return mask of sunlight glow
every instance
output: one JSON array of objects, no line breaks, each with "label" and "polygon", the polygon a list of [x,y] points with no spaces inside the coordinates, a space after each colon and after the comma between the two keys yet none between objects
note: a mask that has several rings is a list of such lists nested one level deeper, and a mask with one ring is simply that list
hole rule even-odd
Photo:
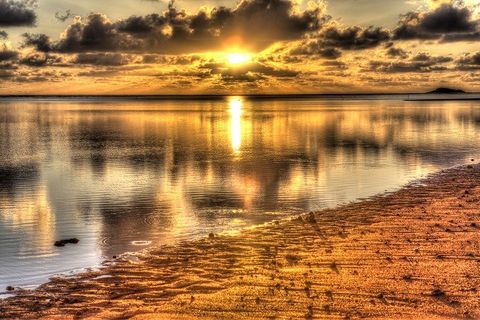
[{"label": "sunlight glow", "polygon": [[246,53],[234,52],[236,53],[229,53],[227,57],[227,59],[229,63],[234,65],[243,64],[247,63],[251,61],[251,55]]},{"label": "sunlight glow", "polygon": [[242,111],[243,104],[242,100],[238,97],[233,97],[229,103],[231,118],[231,140],[232,148],[235,153],[238,153],[240,150],[242,142]]}]

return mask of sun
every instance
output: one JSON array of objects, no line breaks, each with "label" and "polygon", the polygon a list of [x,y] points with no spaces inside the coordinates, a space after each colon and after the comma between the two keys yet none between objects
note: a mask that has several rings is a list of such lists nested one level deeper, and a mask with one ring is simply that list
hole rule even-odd
[{"label": "sun", "polygon": [[227,55],[227,59],[230,64],[234,65],[243,64],[247,63],[251,61],[251,55],[246,53],[234,52],[235,53],[230,53]]}]

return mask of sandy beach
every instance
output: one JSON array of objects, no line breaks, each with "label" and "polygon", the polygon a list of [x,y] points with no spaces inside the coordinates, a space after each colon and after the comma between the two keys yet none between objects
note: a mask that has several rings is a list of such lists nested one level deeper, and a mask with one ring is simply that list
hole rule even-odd
[{"label": "sandy beach", "polygon": [[380,319],[425,319],[480,318],[480,165],[469,165],[444,170],[392,193],[287,220],[279,221],[233,234],[212,235],[200,240],[181,243],[176,246],[161,247],[135,256],[124,256],[105,263],[105,267],[99,271],[83,273],[73,277],[57,277],[33,291],[16,290],[16,296],[0,301],[0,317],[7,319],[229,319],[341,319],[371,318]]}]

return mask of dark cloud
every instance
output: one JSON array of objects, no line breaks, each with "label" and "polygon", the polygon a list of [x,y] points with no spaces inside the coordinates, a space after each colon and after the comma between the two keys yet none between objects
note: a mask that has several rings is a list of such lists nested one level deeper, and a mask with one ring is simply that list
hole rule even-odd
[{"label": "dark cloud", "polygon": [[453,61],[453,58],[446,56],[438,56],[432,57],[430,54],[426,53],[419,53],[411,58],[411,61],[416,62],[425,62],[435,64],[440,64],[447,63]]},{"label": "dark cloud", "polygon": [[320,40],[324,46],[329,47],[337,48],[345,50],[359,50],[373,48],[384,42],[388,41],[390,38],[390,33],[385,29],[377,27],[359,28],[361,27],[350,27],[342,30],[335,27],[331,27],[321,32]]},{"label": "dark cloud", "polygon": [[323,42],[319,41],[308,41],[303,43],[299,46],[291,51],[290,54],[297,55],[301,55],[318,56],[327,59],[335,59],[339,58],[342,54],[342,52],[336,48],[328,47],[324,46]]},{"label": "dark cloud", "polygon": [[245,49],[258,50],[265,48],[276,41],[298,39],[310,32],[317,31],[327,18],[322,15],[320,8],[313,8],[298,12],[292,0],[242,0],[235,8],[217,7],[208,12],[205,8],[195,14],[190,14],[182,10],[176,9],[171,2],[168,10],[161,14],[153,14],[145,16],[134,16],[115,22],[110,21],[105,15],[94,13],[89,15],[86,19],[76,18],[72,24],[68,26],[60,40],[49,45],[54,51],[70,53],[81,52],[108,52],[112,51],[152,53],[186,53],[220,49],[226,46],[242,45]]},{"label": "dark cloud", "polygon": [[0,50],[0,62],[9,61],[16,59],[18,57],[18,53],[15,51],[9,50],[4,48],[3,50]]},{"label": "dark cloud", "polygon": [[480,52],[478,52],[474,54],[468,54],[462,57],[457,60],[457,69],[465,71],[471,71],[480,70]]},{"label": "dark cloud", "polygon": [[451,4],[443,4],[433,11],[422,16],[418,24],[421,29],[422,30],[433,33],[442,33],[465,32],[471,32],[475,30],[478,24],[478,21],[471,21],[471,13],[469,9],[456,7]]},{"label": "dark cloud", "polygon": [[301,45],[291,51],[292,54],[297,55],[316,55],[328,59],[336,59],[342,55],[341,50],[361,50],[373,48],[381,44],[390,40],[390,32],[385,29],[377,27],[359,28],[361,27],[352,27],[341,29],[335,26],[331,26],[319,32],[315,40],[304,41]]},{"label": "dark cloud", "polygon": [[406,58],[408,57],[408,52],[400,48],[393,47],[389,47],[387,50],[386,55],[390,57],[401,58],[405,59]]},{"label": "dark cloud", "polygon": [[369,71],[381,72],[390,73],[395,73],[428,72],[449,70],[443,65],[454,60],[450,57],[444,56],[431,56],[425,53],[421,53],[412,57],[408,60],[384,61],[371,61],[369,67]]},{"label": "dark cloud", "polygon": [[40,52],[48,52],[52,51],[52,44],[50,39],[47,35],[43,34],[32,34],[26,33],[22,35],[24,38],[23,47],[35,47],[36,50]]},{"label": "dark cloud", "polygon": [[0,27],[25,26],[31,26],[35,24],[36,20],[36,15],[33,6],[35,3],[35,1],[29,0],[0,0]]},{"label": "dark cloud", "polygon": [[21,64],[26,65],[32,67],[42,67],[49,66],[60,63],[63,61],[60,57],[48,54],[49,53],[32,53],[22,58],[21,57],[20,62]]},{"label": "dark cloud", "polygon": [[115,28],[114,24],[110,22],[106,16],[101,14],[90,14],[85,22],[79,18],[75,19],[74,23],[68,26],[64,33],[64,37],[58,42],[53,45],[53,50],[60,52],[81,52],[104,51],[131,50],[140,45],[140,42],[128,37],[122,37],[120,33]]},{"label": "dark cloud", "polygon": [[335,60],[330,60],[322,63],[323,66],[329,71],[338,71],[347,70],[348,68],[347,64],[343,62]]},{"label": "dark cloud", "polygon": [[118,66],[125,65],[131,63],[133,59],[130,55],[118,53],[82,53],[77,55],[73,62],[76,64],[83,64],[105,66]]},{"label": "dark cloud", "polygon": [[33,67],[42,67],[46,65],[47,65],[48,57],[44,54],[35,53],[27,56],[21,59],[21,64],[27,65]]},{"label": "dark cloud", "polygon": [[60,12],[56,12],[55,15],[55,17],[58,21],[63,22],[64,22],[69,19],[75,16],[75,14],[70,11],[72,10],[66,10],[64,13]]},{"label": "dark cloud", "polygon": [[0,79],[7,80],[11,80],[15,75],[14,73],[8,70],[3,70],[5,69],[0,68]]},{"label": "dark cloud", "polygon": [[53,82],[64,81],[70,77],[68,74],[59,72],[51,71],[43,71],[43,69],[36,69],[33,71],[29,70],[20,72],[12,73],[10,75],[10,81],[21,83],[49,82]]},{"label": "dark cloud", "polygon": [[433,39],[439,39],[450,34],[456,34],[457,36],[464,35],[475,32],[478,26],[478,20],[472,20],[472,13],[467,7],[459,7],[453,4],[443,4],[429,12],[424,13],[414,12],[410,12],[403,16],[397,27],[394,31],[394,39],[399,40],[403,40],[418,39],[422,40]]},{"label": "dark cloud", "polygon": [[444,42],[452,42],[463,41],[467,42],[480,41],[480,31],[475,31],[477,32],[465,33],[458,33],[446,34],[442,37],[441,41]]}]

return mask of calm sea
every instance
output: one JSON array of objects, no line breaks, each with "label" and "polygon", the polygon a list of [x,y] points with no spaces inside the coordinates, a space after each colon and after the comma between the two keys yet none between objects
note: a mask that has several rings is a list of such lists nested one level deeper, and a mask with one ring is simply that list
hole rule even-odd
[{"label": "calm sea", "polygon": [[[233,230],[314,210],[319,210],[398,188],[406,183],[439,169],[468,162],[480,155],[480,101],[405,101],[403,96],[357,97],[253,99],[244,97],[229,97],[213,99],[163,99],[159,100],[79,98],[0,99],[0,293],[8,285],[30,287],[46,281],[54,274],[73,272],[99,264],[102,260],[122,253],[204,236],[211,232]],[[53,247],[55,240],[78,237],[81,243],[61,248]]]}]

